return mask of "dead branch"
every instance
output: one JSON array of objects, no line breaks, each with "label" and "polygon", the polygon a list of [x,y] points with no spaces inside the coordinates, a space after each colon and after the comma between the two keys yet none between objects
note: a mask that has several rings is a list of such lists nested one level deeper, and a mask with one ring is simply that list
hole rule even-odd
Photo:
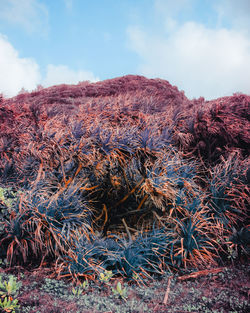
[{"label": "dead branch", "polygon": [[191,273],[191,274],[180,276],[177,278],[177,280],[182,281],[192,278],[196,278],[201,276],[205,276],[209,274],[213,274],[218,273],[224,270],[224,268],[222,267],[220,268],[216,268],[208,270],[203,270],[196,272]]},{"label": "dead branch", "polygon": [[168,283],[166,292],[164,298],[163,302],[166,306],[167,303],[170,289],[170,284],[173,277],[174,276],[170,276],[168,279]]}]

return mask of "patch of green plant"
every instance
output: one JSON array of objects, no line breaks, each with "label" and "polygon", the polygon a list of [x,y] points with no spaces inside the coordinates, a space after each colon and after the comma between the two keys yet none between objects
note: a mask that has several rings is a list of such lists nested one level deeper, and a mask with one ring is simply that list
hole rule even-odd
[{"label": "patch of green plant", "polygon": [[12,191],[11,188],[6,188],[0,187],[0,201],[1,201],[9,208],[11,208],[14,203],[16,202],[17,194],[17,193]]},{"label": "patch of green plant", "polygon": [[12,274],[7,282],[5,279],[2,283],[2,276],[0,276],[0,296],[3,297],[14,297],[17,295],[18,291],[19,290],[21,286],[21,282],[17,282],[15,277]]},{"label": "patch of green plant", "polygon": [[74,295],[79,297],[84,291],[88,290],[89,286],[89,283],[87,278],[83,283],[81,283],[77,286],[72,288],[72,292]]},{"label": "patch of green plant", "polygon": [[52,293],[54,295],[62,297],[66,295],[68,295],[68,286],[64,281],[58,280],[53,279],[45,278],[44,283],[41,288],[44,291],[48,293]]},{"label": "patch of green plant", "polygon": [[13,299],[12,297],[9,296],[9,297],[4,296],[6,297],[2,297],[3,299],[1,300],[0,298],[0,308],[2,308],[5,312],[10,313],[10,312],[15,313],[15,309],[19,308],[18,301],[17,299]]},{"label": "patch of green plant", "polygon": [[17,294],[21,286],[21,282],[17,282],[15,277],[12,274],[6,282],[6,280],[2,281],[2,276],[0,276],[0,298],[1,296],[0,303],[0,307],[6,312],[15,312],[15,308],[16,309],[19,307],[18,302],[18,300],[14,298]]},{"label": "patch of green plant", "polygon": [[118,282],[117,283],[115,288],[112,288],[112,291],[114,295],[120,297],[124,300],[126,301],[127,295],[127,288],[125,287],[123,288],[120,281]]},{"label": "patch of green plant", "polygon": [[112,271],[105,270],[105,271],[100,273],[99,278],[100,282],[104,283],[108,283],[113,275]]}]

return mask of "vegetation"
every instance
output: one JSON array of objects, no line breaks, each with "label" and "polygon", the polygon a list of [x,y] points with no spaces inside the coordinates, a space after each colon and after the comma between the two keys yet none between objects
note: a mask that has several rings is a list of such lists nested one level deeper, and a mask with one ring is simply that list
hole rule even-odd
[{"label": "vegetation", "polygon": [[[143,285],[147,279],[153,280],[167,273],[176,274],[190,268],[198,270],[205,267],[226,265],[230,263],[243,262],[249,257],[250,226],[248,221],[249,199],[249,117],[250,96],[236,95],[208,102],[202,98],[190,101],[177,88],[162,80],[151,80],[136,76],[128,76],[94,84],[82,83],[76,86],[62,85],[19,95],[11,99],[3,99],[0,104],[0,204],[0,259],[11,267],[20,265],[25,268],[50,267],[54,277],[71,280],[76,285],[72,291],[74,296],[78,296],[89,287],[89,282],[99,280],[101,284],[109,284],[110,280],[119,279],[111,291],[125,301],[127,288],[123,287],[121,279]],[[18,302],[12,302],[10,295],[6,295],[0,305],[7,310],[14,310]]]},{"label": "vegetation", "polygon": [[0,275],[0,298],[1,296],[0,303],[0,308],[7,312],[15,312],[15,309],[19,307],[18,303],[18,299],[12,298],[16,296],[21,285],[21,283],[17,283],[16,280],[17,279],[13,277],[15,276],[10,276],[8,281],[3,281],[2,283],[2,278]]}]

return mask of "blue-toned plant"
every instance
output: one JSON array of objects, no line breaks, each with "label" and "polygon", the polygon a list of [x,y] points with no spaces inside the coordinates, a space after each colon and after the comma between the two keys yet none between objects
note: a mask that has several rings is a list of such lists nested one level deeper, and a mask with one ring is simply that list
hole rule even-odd
[{"label": "blue-toned plant", "polygon": [[72,237],[70,242],[72,246],[71,250],[66,253],[60,257],[60,261],[57,266],[56,271],[59,277],[67,277],[77,281],[81,278],[91,277],[95,276],[102,271],[101,262],[99,259],[101,252],[100,248],[95,248],[92,242],[93,238],[91,235],[88,239],[85,234],[79,234],[79,233]]},{"label": "blue-toned plant", "polygon": [[216,241],[214,237],[212,220],[207,218],[205,208],[204,210],[189,214],[191,213],[185,210],[182,211],[182,218],[177,218],[173,219],[173,223],[174,227],[171,234],[170,234],[172,238],[171,243],[171,250],[170,254],[174,265],[180,266],[184,265],[185,268],[189,263],[196,267],[200,264],[206,264],[215,262],[215,258],[217,254],[217,245]]},{"label": "blue-toned plant", "polygon": [[121,272],[121,264],[122,252],[124,249],[124,243],[125,242],[120,239],[110,235],[109,237],[100,238],[96,238],[93,242],[93,246],[98,249],[99,249],[99,253],[96,256],[100,263],[102,268],[106,271],[112,270],[112,274],[115,275]]},{"label": "blue-toned plant", "polygon": [[87,234],[92,231],[91,224],[91,209],[86,201],[81,196],[81,192],[78,186],[73,185],[59,191],[54,195],[52,197],[42,198],[43,194],[37,200],[37,196],[33,198],[34,202],[30,204],[33,208],[34,214],[32,218],[32,222],[34,226],[34,234],[36,239],[39,244],[43,244],[44,249],[49,253],[55,253],[57,255],[69,249],[69,241],[76,231]]},{"label": "blue-toned plant", "polygon": [[29,230],[28,221],[28,214],[25,212],[21,212],[17,213],[13,212],[9,220],[5,222],[4,233],[3,231],[2,238],[0,243],[6,251],[7,260],[9,264],[26,262],[31,255],[37,255],[37,250],[35,242]]},{"label": "blue-toned plant", "polygon": [[222,162],[211,169],[211,178],[209,182],[209,193],[207,199],[207,204],[209,208],[209,214],[225,228],[229,230],[232,226],[236,226],[245,221],[247,209],[247,199],[249,196],[249,189],[244,183],[243,167],[240,159],[238,153],[235,152],[230,155],[227,160],[223,160]]}]

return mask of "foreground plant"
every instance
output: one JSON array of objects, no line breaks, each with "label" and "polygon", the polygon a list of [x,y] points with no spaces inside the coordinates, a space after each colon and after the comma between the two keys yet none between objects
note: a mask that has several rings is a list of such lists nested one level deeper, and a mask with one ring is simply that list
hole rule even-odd
[{"label": "foreground plant", "polygon": [[4,188],[0,187],[0,201],[1,201],[9,208],[15,203],[17,194],[10,189],[12,188]]},{"label": "foreground plant", "polygon": [[72,288],[72,292],[75,296],[79,296],[84,292],[82,291],[86,291],[89,287],[89,283],[87,278],[83,283],[79,283],[81,284],[77,286]]},{"label": "foreground plant", "polygon": [[2,276],[0,276],[0,297],[1,295],[0,304],[0,308],[1,308],[6,312],[15,312],[15,309],[19,307],[18,302],[18,301],[19,300],[12,298],[16,296],[21,284],[20,282],[17,283],[15,277],[11,275],[8,281],[3,281],[2,283]]},{"label": "foreground plant", "polygon": [[15,309],[19,308],[18,301],[17,299],[13,299],[12,297],[4,297],[2,301],[0,298],[0,308],[1,308],[6,312],[11,313],[9,312],[15,313]]},{"label": "foreground plant", "polygon": [[16,278],[15,277],[11,275],[8,281],[3,281],[2,283],[2,276],[0,276],[0,296],[3,297],[13,297],[17,295],[18,291],[21,286],[21,284],[20,282],[16,282]]},{"label": "foreground plant", "polygon": [[114,289],[113,287],[112,290],[113,294],[120,297],[124,300],[126,301],[127,295],[127,288],[124,287],[124,289],[122,286],[120,281],[119,281]]},{"label": "foreground plant", "polygon": [[112,276],[113,276],[112,271],[105,270],[105,272],[100,273],[99,280],[103,283],[108,283]]}]

